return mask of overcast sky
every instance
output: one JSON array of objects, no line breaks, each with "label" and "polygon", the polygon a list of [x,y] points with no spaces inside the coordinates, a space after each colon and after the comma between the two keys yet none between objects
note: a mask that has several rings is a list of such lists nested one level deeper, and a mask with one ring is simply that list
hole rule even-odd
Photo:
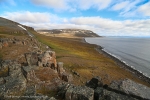
[{"label": "overcast sky", "polygon": [[36,29],[53,29],[74,28],[91,30],[98,34],[102,36],[150,36],[150,0],[0,0],[0,16],[3,17],[7,18],[20,23],[23,24],[33,27]]}]

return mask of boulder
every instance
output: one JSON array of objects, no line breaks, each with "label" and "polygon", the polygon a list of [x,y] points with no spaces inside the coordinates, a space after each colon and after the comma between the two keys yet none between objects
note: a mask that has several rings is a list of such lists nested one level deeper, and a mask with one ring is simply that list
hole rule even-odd
[{"label": "boulder", "polygon": [[117,91],[112,91],[105,89],[102,87],[97,87],[94,91],[94,100],[137,100],[137,99],[123,93],[115,92]]},{"label": "boulder", "polygon": [[150,99],[150,88],[145,86],[141,84],[135,83],[134,81],[127,79],[123,80],[115,81],[113,81],[109,87],[110,88],[114,90],[115,90],[126,93],[127,94],[140,99]]},{"label": "boulder", "polygon": [[99,86],[101,86],[99,87],[103,86],[103,84],[101,78],[97,76],[97,77],[92,78],[91,80],[86,83],[86,86],[94,89]]},{"label": "boulder", "polygon": [[0,49],[2,49],[2,45],[3,46],[1,42],[0,43]]},{"label": "boulder", "polygon": [[94,90],[85,86],[76,86],[70,85],[67,90],[65,96],[65,100],[93,100],[94,96]]},{"label": "boulder", "polygon": [[73,81],[73,76],[72,75],[65,72],[66,73],[62,73],[61,77],[62,75],[61,79],[62,77],[62,81],[63,80],[70,83],[71,82]]},{"label": "boulder", "polygon": [[48,100],[57,100],[53,97],[52,97]]},{"label": "boulder", "polygon": [[28,82],[35,82],[36,83],[40,81],[37,77],[36,77],[34,69],[35,70],[39,67],[33,66],[22,66],[22,71],[25,77]]},{"label": "boulder", "polygon": [[38,65],[38,57],[37,53],[27,53],[25,54],[26,60],[29,66],[36,65]]},{"label": "boulder", "polygon": [[59,75],[62,75],[65,71],[63,68],[63,62],[58,62],[57,65],[57,70]]},{"label": "boulder", "polygon": [[41,61],[43,66],[45,67],[49,67],[53,69],[57,69],[57,64],[55,54],[53,51],[47,50],[49,51],[45,51],[43,55],[43,57],[41,57]]},{"label": "boulder", "polygon": [[97,87],[94,91],[94,100],[101,100],[103,97],[103,88],[101,87]]}]

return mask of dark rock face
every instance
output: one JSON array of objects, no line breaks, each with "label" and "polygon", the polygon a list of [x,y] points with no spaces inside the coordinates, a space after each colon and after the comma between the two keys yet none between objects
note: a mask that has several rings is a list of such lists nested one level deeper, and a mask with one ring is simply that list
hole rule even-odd
[{"label": "dark rock face", "polygon": [[65,84],[60,85],[58,91],[58,95],[61,99],[70,100],[94,100],[94,90],[85,86],[76,86],[69,84],[65,83]]},{"label": "dark rock face", "polygon": [[[145,86],[134,82],[128,79],[116,81],[113,81],[110,86],[106,85],[107,84],[103,85],[102,86],[102,82],[98,80],[100,80],[101,79],[96,77],[92,78],[87,84],[86,82],[86,86],[87,86],[94,89],[94,100],[150,100],[149,96],[150,94],[150,88],[149,88]],[[101,83],[100,84],[100,85],[97,84]]]},{"label": "dark rock face", "polygon": [[94,91],[94,100],[138,100],[136,99],[131,97],[127,95],[116,93],[117,92],[107,90],[101,87],[97,87]]},{"label": "dark rock face", "polygon": [[94,96],[94,90],[85,86],[76,86],[70,85],[67,90],[65,96],[65,100],[93,100]]},{"label": "dark rock face", "polygon": [[147,87],[141,84],[136,83],[128,79],[125,80],[112,82],[110,86],[110,88],[120,91],[132,96],[141,99],[139,98],[144,99],[150,99],[150,88]]}]

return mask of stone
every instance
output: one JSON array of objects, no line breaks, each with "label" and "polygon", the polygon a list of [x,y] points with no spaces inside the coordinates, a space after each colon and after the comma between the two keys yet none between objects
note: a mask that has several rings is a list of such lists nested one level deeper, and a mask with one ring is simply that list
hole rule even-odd
[{"label": "stone", "polygon": [[5,77],[3,77],[4,81],[4,84],[1,85],[0,92],[2,92],[0,95],[1,98],[1,95],[8,95],[15,94],[13,95],[17,94],[21,93],[20,92],[25,90],[26,86],[26,80],[23,74],[22,73],[21,68],[21,64],[19,64],[16,62],[15,62],[12,61],[8,63],[9,71],[9,76]]},{"label": "stone", "polygon": [[52,97],[48,100],[57,100],[53,97]]},{"label": "stone", "polygon": [[36,65],[38,65],[38,57],[37,53],[27,53],[25,54],[26,60],[29,66]]},{"label": "stone", "polygon": [[94,100],[138,100],[136,98],[129,96],[131,95],[127,95],[124,93],[122,93],[118,91],[109,90],[105,89],[102,87],[97,87],[94,91]]},{"label": "stone", "polygon": [[4,41],[2,46],[4,47],[8,47],[8,45],[9,45],[7,41]]},{"label": "stone", "polygon": [[[109,91],[105,89],[104,88],[102,95],[103,93],[103,97],[95,100],[139,100],[128,95],[123,94],[114,92],[115,91]],[[141,100],[141,99],[140,98],[140,100]]]},{"label": "stone", "polygon": [[41,61],[44,67],[51,67],[52,69],[56,69],[57,67],[57,63],[55,58],[56,58],[52,52],[54,51],[48,51],[50,50],[46,51],[44,52],[46,53],[44,53]]},{"label": "stone", "polygon": [[2,85],[6,83],[6,80],[5,82],[4,78],[1,77],[0,80],[0,85]]},{"label": "stone", "polygon": [[65,100],[93,100],[94,96],[94,90],[85,86],[76,86],[70,85],[67,90],[65,96]]},{"label": "stone", "polygon": [[0,43],[0,49],[2,49],[2,45],[3,46],[1,42]]},{"label": "stone", "polygon": [[61,84],[58,86],[58,91],[57,96],[61,98],[61,99],[65,99],[65,95],[67,90],[70,85],[71,84],[65,83]]},{"label": "stone", "polygon": [[103,86],[103,84],[101,78],[97,76],[97,77],[92,78],[89,82],[86,83],[86,86],[94,89],[99,86]]},{"label": "stone", "polygon": [[73,80],[73,78],[71,74],[63,73],[62,76],[62,80],[66,81],[67,82],[72,82]]},{"label": "stone", "polygon": [[119,91],[123,92],[129,95],[131,95],[137,98],[144,99],[150,99],[150,95],[149,97],[150,93],[150,88],[145,86],[141,84],[135,83],[134,81],[127,79],[124,80],[114,81],[110,84],[109,88]]},{"label": "stone", "polygon": [[58,62],[57,65],[58,67],[57,68],[58,74],[62,75],[63,72],[64,74],[65,70],[63,68],[63,62]]},{"label": "stone", "polygon": [[25,77],[28,82],[35,82],[36,83],[40,81],[36,76],[34,69],[35,70],[39,67],[33,66],[23,66],[22,69],[22,71]]},{"label": "stone", "polygon": [[97,87],[94,91],[94,100],[101,100],[103,97],[103,88],[101,87]]}]

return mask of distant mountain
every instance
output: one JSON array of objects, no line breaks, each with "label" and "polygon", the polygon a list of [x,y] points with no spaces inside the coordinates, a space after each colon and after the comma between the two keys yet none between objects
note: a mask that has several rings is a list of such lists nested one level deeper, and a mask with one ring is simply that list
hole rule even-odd
[{"label": "distant mountain", "polygon": [[37,30],[38,33],[43,34],[48,36],[61,37],[67,37],[71,38],[78,37],[98,37],[100,36],[95,33],[89,30],[77,29],[54,29],[52,30]]}]

